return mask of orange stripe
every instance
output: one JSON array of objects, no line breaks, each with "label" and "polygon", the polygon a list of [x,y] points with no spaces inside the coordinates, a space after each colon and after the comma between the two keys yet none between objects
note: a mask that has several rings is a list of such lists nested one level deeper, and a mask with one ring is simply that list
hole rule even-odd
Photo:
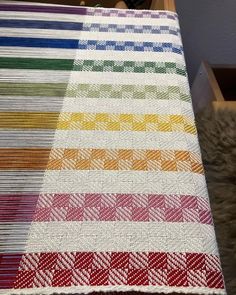
[{"label": "orange stripe", "polygon": [[123,170],[146,171],[181,171],[192,172],[200,174],[204,173],[199,154],[184,151],[156,150],[140,150],[122,149],[118,150],[94,149],[52,149],[52,150],[44,148],[39,149],[35,148],[19,149],[15,148],[9,149],[0,149],[0,169],[23,169],[74,170]]},{"label": "orange stripe", "polygon": [[203,167],[201,163],[201,159],[199,154],[186,151],[156,150],[146,150],[116,149],[112,150],[100,149],[63,149],[52,149],[47,169],[52,170],[126,170],[149,171],[188,171],[196,173],[203,174]]},{"label": "orange stripe", "polygon": [[50,153],[50,149],[39,149],[35,148],[19,149],[7,149],[3,148],[5,149],[0,149],[0,169],[10,169],[8,170],[17,169],[38,169],[42,170],[46,169]]}]

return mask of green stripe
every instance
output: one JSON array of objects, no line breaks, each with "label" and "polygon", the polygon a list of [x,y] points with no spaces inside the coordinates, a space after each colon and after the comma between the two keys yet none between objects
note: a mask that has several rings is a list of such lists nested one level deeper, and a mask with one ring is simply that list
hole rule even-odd
[{"label": "green stripe", "polygon": [[0,68],[15,69],[27,69],[50,70],[78,71],[105,72],[120,72],[143,73],[148,73],[171,74],[176,74],[186,76],[186,70],[183,65],[170,62],[157,63],[155,62],[124,61],[102,60],[76,60],[73,68],[74,60],[62,59],[51,59],[29,58],[18,58],[0,57]]},{"label": "green stripe", "polygon": [[88,98],[99,98],[104,99],[108,98],[115,99],[153,99],[180,100],[188,102],[191,100],[190,95],[182,93],[180,88],[176,86],[168,86],[142,85],[121,85],[113,84],[115,85],[107,84],[76,84],[56,83],[0,83],[0,95],[25,96],[36,96],[57,97],[61,97],[68,96],[66,97]]},{"label": "green stripe", "polygon": [[39,96],[58,97],[64,97],[66,92],[67,84],[65,83],[0,83],[0,95],[25,96]]},{"label": "green stripe", "polygon": [[66,95],[69,97],[86,98],[96,98],[129,99],[157,99],[176,100],[180,100],[188,102],[191,100],[190,95],[181,92],[180,88],[176,86],[167,86],[145,85],[136,85],[98,84],[69,84],[68,86]]},{"label": "green stripe", "polygon": [[18,58],[0,57],[0,68],[15,69],[29,69],[50,70],[62,70],[69,71],[73,69],[73,66],[74,60],[66,59],[59,59],[29,58]]},{"label": "green stripe", "polygon": [[160,62],[156,63],[156,62],[129,61],[97,60],[76,60],[74,66],[73,70],[80,71],[104,72],[120,72],[143,73],[148,73],[171,74],[177,74],[181,75],[186,76],[186,70],[184,66],[180,64],[178,64],[171,62]]}]

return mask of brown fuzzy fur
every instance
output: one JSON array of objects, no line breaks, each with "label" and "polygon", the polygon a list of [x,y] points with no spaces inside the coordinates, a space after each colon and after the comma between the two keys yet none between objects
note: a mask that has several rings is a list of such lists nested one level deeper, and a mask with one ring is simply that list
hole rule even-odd
[{"label": "brown fuzzy fur", "polygon": [[208,188],[216,231],[216,232],[222,263],[228,295],[236,295],[236,111],[230,111],[226,109],[215,113],[211,110],[204,111],[196,116],[197,128],[198,128],[199,138],[205,170]]}]

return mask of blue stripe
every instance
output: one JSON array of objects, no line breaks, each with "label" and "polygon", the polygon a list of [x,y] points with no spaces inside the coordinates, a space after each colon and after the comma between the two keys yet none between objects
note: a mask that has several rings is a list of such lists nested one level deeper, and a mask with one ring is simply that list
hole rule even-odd
[{"label": "blue stripe", "polygon": [[38,38],[34,38],[14,37],[0,37],[0,46],[17,46],[22,47],[51,48],[57,48],[74,49],[78,48],[78,40],[64,39],[54,39]]},{"label": "blue stripe", "polygon": [[13,28],[21,28],[44,29],[66,30],[87,31],[107,32],[130,33],[141,33],[162,34],[166,34],[179,35],[179,29],[174,27],[164,26],[156,26],[146,25],[142,26],[138,25],[128,25],[110,24],[88,23],[65,22],[57,21],[25,20],[16,20],[2,19],[0,22],[0,27]]},{"label": "blue stripe", "polygon": [[159,52],[171,52],[179,54],[182,54],[183,51],[182,46],[169,43],[161,43],[143,42],[121,41],[108,41],[86,40],[58,39],[34,38],[12,37],[0,37],[0,46],[14,46],[25,47],[58,48],[73,49],[96,50],[103,50],[126,51],[138,51],[142,52],[146,51]]},{"label": "blue stripe", "polygon": [[29,20],[16,20],[2,19],[4,20],[0,20],[0,27],[17,28],[28,28],[43,29],[47,29],[66,30],[82,30],[83,26],[83,23],[68,22],[50,21]]}]

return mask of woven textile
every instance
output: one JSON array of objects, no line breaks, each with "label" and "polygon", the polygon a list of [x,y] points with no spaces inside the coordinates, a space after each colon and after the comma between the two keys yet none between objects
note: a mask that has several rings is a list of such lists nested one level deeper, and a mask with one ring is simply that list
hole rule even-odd
[{"label": "woven textile", "polygon": [[0,294],[11,294],[88,293],[94,291],[137,291],[161,293],[225,294],[224,285],[194,120],[177,15],[166,11],[145,11],[85,8],[50,5],[14,3],[3,0],[0,5],[0,201]]}]

